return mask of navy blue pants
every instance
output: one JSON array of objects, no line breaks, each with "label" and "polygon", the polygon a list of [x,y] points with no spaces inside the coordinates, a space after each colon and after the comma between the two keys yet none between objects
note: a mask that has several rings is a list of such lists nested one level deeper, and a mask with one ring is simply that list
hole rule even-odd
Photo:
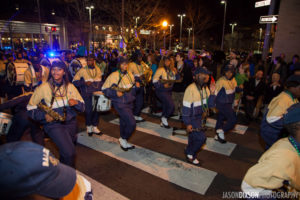
[{"label": "navy blue pants", "polygon": [[136,127],[136,123],[135,119],[133,115],[132,109],[133,105],[131,104],[122,104],[114,102],[113,101],[113,105],[115,109],[118,113],[120,117],[120,135],[122,139],[126,139],[127,140],[132,134]]},{"label": "navy blue pants", "polygon": [[87,97],[83,97],[85,104],[85,114],[86,122],[86,126],[97,126],[99,122],[100,113],[98,112],[94,109],[93,108],[92,102],[93,96],[85,96]]},{"label": "navy blue pants", "polygon": [[172,99],[172,91],[163,91],[165,92],[160,91],[156,91],[156,94],[158,98],[162,103],[162,117],[164,117],[168,118],[173,114],[175,106],[174,107],[174,103]]},{"label": "navy blue pants", "polygon": [[201,148],[205,143],[206,141],[206,137],[205,133],[201,131],[202,132],[194,132],[196,131],[189,133],[188,140],[188,144],[185,151],[186,154],[191,155],[195,158],[196,158],[196,154]]},{"label": "navy blue pants", "polygon": [[55,143],[59,150],[60,156],[60,161],[63,163],[72,167],[75,167],[75,146],[77,139],[77,135],[76,131],[77,127],[76,123],[76,119],[63,123],[56,123],[58,122],[48,124],[44,126],[45,131],[53,141]]},{"label": "navy blue pants", "polygon": [[266,144],[266,150],[270,148],[276,141],[280,139],[280,135],[282,128],[275,126],[275,123],[274,126],[273,126],[266,121],[266,115],[265,115],[262,120],[260,129],[261,135]]},{"label": "navy blue pants", "polygon": [[31,135],[32,141],[43,146],[44,144],[44,136],[42,131],[39,127],[39,124],[37,124],[30,119],[29,118],[26,111],[22,112],[19,112],[15,114],[12,120],[12,123],[7,136],[7,138],[6,136],[7,142],[15,142],[20,140],[26,130],[30,129],[30,133]]},{"label": "navy blue pants", "polygon": [[[225,132],[229,131],[229,130],[233,129],[237,121],[237,118],[235,113],[232,107],[232,104],[221,104],[217,103],[216,106],[216,108],[219,110],[215,129],[221,129]],[[224,125],[224,121],[227,120],[227,121]]]},{"label": "navy blue pants", "polygon": [[140,116],[142,108],[143,108],[144,98],[144,87],[139,87],[141,88],[136,88],[136,95],[134,108],[133,112],[134,116]]}]

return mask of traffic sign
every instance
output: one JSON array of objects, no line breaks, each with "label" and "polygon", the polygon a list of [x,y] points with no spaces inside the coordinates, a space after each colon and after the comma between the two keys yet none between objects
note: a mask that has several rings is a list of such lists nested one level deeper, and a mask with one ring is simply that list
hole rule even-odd
[{"label": "traffic sign", "polygon": [[278,15],[269,15],[267,16],[261,16],[260,19],[259,23],[262,24],[273,23],[277,23],[278,19]]},{"label": "traffic sign", "polygon": [[261,1],[255,3],[255,8],[259,7],[268,6],[271,4],[271,0],[265,0]]}]

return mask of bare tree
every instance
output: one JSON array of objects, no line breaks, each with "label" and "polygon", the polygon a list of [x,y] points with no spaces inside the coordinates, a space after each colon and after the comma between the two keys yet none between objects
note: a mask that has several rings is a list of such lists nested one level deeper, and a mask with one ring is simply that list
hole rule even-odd
[{"label": "bare tree", "polygon": [[192,29],[192,46],[194,50],[195,44],[195,36],[198,36],[210,28],[214,25],[213,19],[214,19],[207,11],[207,10],[204,5],[202,0],[190,0],[184,5],[186,5],[185,10],[186,8],[186,15],[188,20],[188,24]]}]

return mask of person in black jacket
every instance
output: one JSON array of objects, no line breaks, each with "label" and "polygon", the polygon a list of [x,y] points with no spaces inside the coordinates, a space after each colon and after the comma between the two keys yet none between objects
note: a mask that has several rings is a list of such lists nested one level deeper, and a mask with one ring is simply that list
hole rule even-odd
[{"label": "person in black jacket", "polygon": [[9,130],[6,140],[8,142],[15,142],[20,140],[26,130],[29,128],[31,129],[31,135],[33,142],[38,143],[36,144],[44,145],[44,136],[39,126],[39,124],[30,119],[28,115],[27,114],[27,109],[26,107],[33,93],[32,92],[28,92],[18,96],[2,104],[0,104],[0,111],[2,112],[3,110],[12,109],[13,118],[12,119],[12,123]]},{"label": "person in black jacket", "polygon": [[176,56],[176,67],[180,76],[182,80],[182,81],[178,83],[175,83],[173,87],[172,98],[174,102],[175,107],[174,111],[174,115],[178,115],[181,116],[180,110],[181,112],[183,99],[185,89],[193,82],[193,77],[191,69],[186,65],[185,64],[183,60],[184,60],[184,54],[182,53],[177,53]]},{"label": "person in black jacket", "polygon": [[264,75],[262,70],[258,70],[255,76],[255,77],[250,78],[248,82],[245,83],[244,90],[244,100],[245,106],[246,116],[248,120],[252,120],[254,110],[257,104],[259,99],[264,93],[265,86],[265,82],[263,79],[263,75]]}]

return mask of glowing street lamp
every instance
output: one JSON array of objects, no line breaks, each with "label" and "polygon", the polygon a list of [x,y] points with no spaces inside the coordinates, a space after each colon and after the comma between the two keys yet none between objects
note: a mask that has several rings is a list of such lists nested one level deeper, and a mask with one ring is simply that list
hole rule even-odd
[{"label": "glowing street lamp", "polygon": [[[86,6],[86,9],[89,10],[89,15],[90,29],[90,35],[92,35],[92,22],[91,13],[93,8],[94,10],[94,6],[92,5],[88,6]],[[91,42],[91,38],[90,36],[89,47],[89,52],[91,50],[90,47]],[[94,50],[94,47],[93,48]]]},{"label": "glowing street lamp", "polygon": [[237,23],[230,23],[230,25],[232,29],[232,35],[234,31],[234,27],[237,26]]},{"label": "glowing street lamp", "polygon": [[181,44],[182,32],[182,25],[183,17],[187,16],[184,14],[178,14],[178,17],[180,17],[180,42]]},{"label": "glowing street lamp", "polygon": [[223,51],[224,41],[225,25],[226,17],[227,1],[228,0],[223,0],[219,3],[224,4],[224,12],[223,25],[222,40],[221,46],[221,50]]}]

